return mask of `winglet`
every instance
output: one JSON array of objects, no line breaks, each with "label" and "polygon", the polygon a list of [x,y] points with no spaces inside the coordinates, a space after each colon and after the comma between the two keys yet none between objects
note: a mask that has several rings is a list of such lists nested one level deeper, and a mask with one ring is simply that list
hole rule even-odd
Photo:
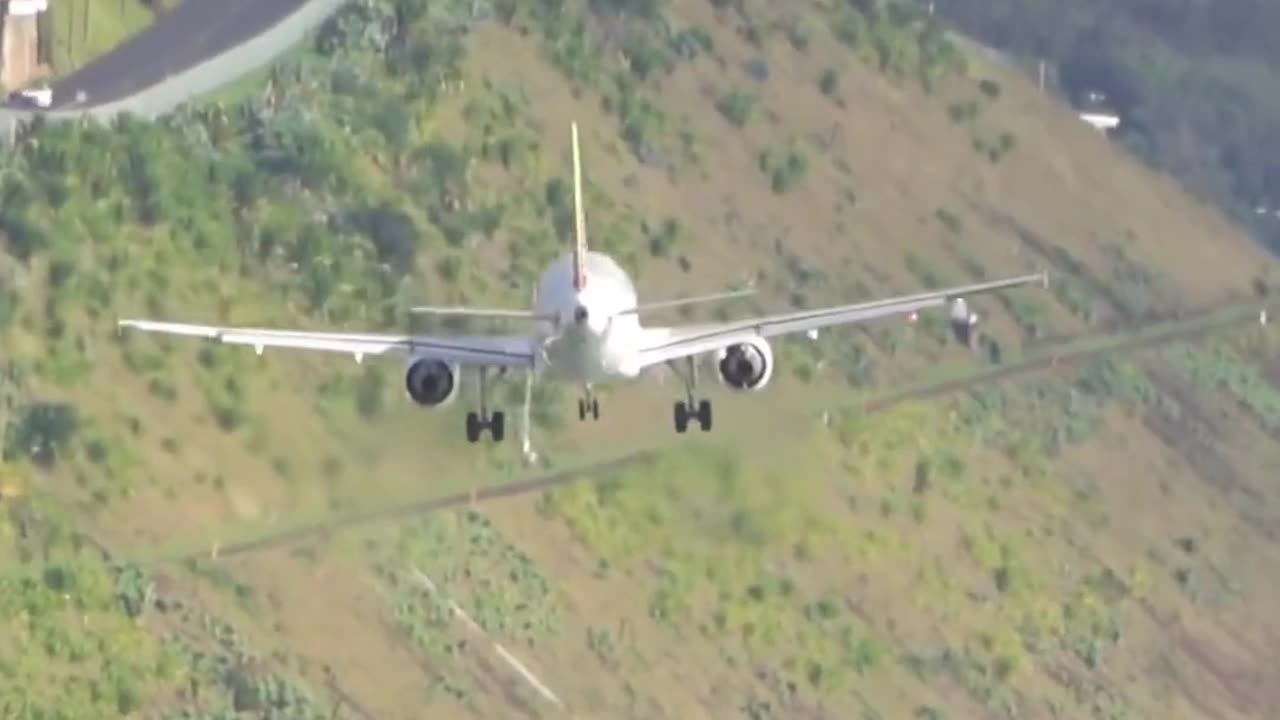
[{"label": "winglet", "polygon": [[574,196],[575,224],[575,243],[573,251],[573,279],[574,289],[580,292],[585,287],[586,279],[585,267],[587,248],[585,221],[583,210],[580,155],[577,124],[575,120],[571,124],[571,137],[572,141]]}]

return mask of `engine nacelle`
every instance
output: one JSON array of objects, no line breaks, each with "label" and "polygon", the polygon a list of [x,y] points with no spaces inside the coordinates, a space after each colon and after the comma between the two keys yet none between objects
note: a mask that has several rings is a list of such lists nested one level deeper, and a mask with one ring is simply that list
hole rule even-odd
[{"label": "engine nacelle", "polygon": [[447,404],[457,396],[459,375],[458,368],[436,359],[428,358],[420,358],[410,362],[405,373],[405,385],[407,393],[414,402],[426,406],[438,406]]},{"label": "engine nacelle", "polygon": [[767,386],[773,371],[773,355],[770,344],[763,339],[756,339],[748,342],[731,345],[717,352],[717,366],[720,379],[728,387],[737,391],[758,391]]},{"label": "engine nacelle", "polygon": [[950,311],[950,323],[953,334],[956,340],[967,347],[973,347],[977,337],[977,330],[980,319],[976,313],[971,312],[964,298],[957,298],[952,301]]}]

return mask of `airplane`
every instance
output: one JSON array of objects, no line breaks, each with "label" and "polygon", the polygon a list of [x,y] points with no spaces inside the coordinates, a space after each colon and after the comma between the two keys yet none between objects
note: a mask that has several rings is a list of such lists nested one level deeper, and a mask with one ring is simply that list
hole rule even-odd
[{"label": "airplane", "polygon": [[529,435],[529,415],[534,378],[577,385],[583,391],[578,402],[579,420],[599,419],[599,402],[593,391],[598,384],[635,379],[652,367],[669,366],[683,382],[684,398],[673,405],[672,421],[676,433],[684,433],[694,420],[705,433],[713,427],[711,400],[697,395],[697,360],[713,355],[721,383],[736,392],[757,392],[768,386],[775,367],[770,339],[799,332],[815,336],[823,328],[904,315],[915,321],[918,311],[950,305],[952,332],[965,343],[979,318],[968,310],[966,297],[1037,283],[1048,288],[1047,272],[858,303],[787,312],[724,322],[658,326],[642,324],[640,316],[651,311],[721,301],[751,293],[745,290],[642,304],[629,274],[609,255],[588,249],[582,194],[581,166],[577,122],[571,122],[575,224],[574,246],[547,267],[536,284],[531,310],[455,307],[417,307],[413,312],[521,319],[533,325],[524,332],[472,335],[363,334],[202,325],[139,319],[118,320],[118,327],[156,333],[200,337],[229,344],[253,346],[260,356],[268,347],[351,354],[358,363],[368,356],[395,356],[405,361],[404,384],[409,399],[425,407],[445,406],[457,397],[463,367],[478,374],[478,407],[465,415],[465,438],[476,444],[487,430],[496,444],[505,436],[505,413],[489,408],[490,382],[512,370],[524,370],[523,447],[526,456],[533,455]]}]

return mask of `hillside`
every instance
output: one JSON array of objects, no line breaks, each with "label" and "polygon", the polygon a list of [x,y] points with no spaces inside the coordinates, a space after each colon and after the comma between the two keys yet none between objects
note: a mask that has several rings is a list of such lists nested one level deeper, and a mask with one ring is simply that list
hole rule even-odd
[{"label": "hillside", "polygon": [[[668,718],[1255,717],[1279,700],[1267,670],[1277,644],[1276,438],[1280,428],[1280,352],[1273,330],[1247,327],[864,413],[866,398],[928,378],[966,379],[1043,353],[1090,346],[1099,332],[1131,333],[1272,292],[1272,259],[1217,214],[1125,155],[1019,76],[897,7],[747,2],[494,2],[358,1],[262,81],[153,125],[34,127],[0,163],[6,433],[0,549],[0,612],[0,717],[252,717],[453,718],[537,717]],[[944,322],[851,329],[776,345],[780,370],[764,393],[718,398],[716,433],[675,437],[667,423],[677,384],[655,379],[604,393],[600,423],[577,423],[569,391],[540,387],[537,441],[554,469],[650,448],[641,460],[575,484],[451,511],[406,515],[231,554],[238,543],[515,479],[517,446],[464,445],[461,407],[429,412],[402,399],[400,366],[116,335],[114,319],[131,316],[330,328],[405,328],[405,308],[423,301],[523,305],[533,273],[565,246],[569,119],[582,127],[591,242],[634,268],[644,297],[709,292],[755,276],[768,309],[868,297],[1049,267],[1054,285],[981,300],[986,338],[975,358],[948,340]],[[482,640],[423,587],[433,581],[490,636]],[[524,663],[546,692],[511,668],[493,641]],[[519,384],[502,387],[514,411]]]},{"label": "hillside", "polygon": [[1280,61],[1280,8],[1265,0],[1238,0],[1210,3],[1111,3],[1104,0],[1064,3],[1041,0],[956,0],[937,5],[939,12],[965,32],[1014,57],[1029,68],[1044,60],[1049,88],[1078,99],[1090,92],[1101,92],[1124,120],[1115,138],[1157,168],[1170,172],[1200,195],[1212,199],[1272,247],[1280,249],[1280,216],[1273,211],[1280,202],[1280,156],[1275,150],[1280,108],[1274,93]]},{"label": "hillside", "polygon": [[118,0],[114,3],[91,0],[61,0],[49,3],[48,22],[41,27],[51,33],[49,45],[53,70],[58,76],[64,76],[84,66],[147,27],[154,21],[156,14],[174,6],[176,0]]}]

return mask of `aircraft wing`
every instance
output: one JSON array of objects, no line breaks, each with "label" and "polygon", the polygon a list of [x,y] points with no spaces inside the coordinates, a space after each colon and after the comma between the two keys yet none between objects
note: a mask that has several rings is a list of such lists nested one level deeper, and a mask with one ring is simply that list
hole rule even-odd
[{"label": "aircraft wing", "polygon": [[465,365],[512,368],[525,368],[533,366],[534,359],[529,336],[522,335],[442,336],[338,333],[214,326],[131,319],[118,321],[118,326],[147,332],[205,338],[229,344],[253,346],[260,355],[266,348],[285,348],[350,354],[360,363],[365,356],[394,355],[404,357],[431,357],[447,362]]},{"label": "aircraft wing", "polygon": [[809,332],[828,327],[869,321],[893,316],[906,315],[922,310],[942,306],[964,297],[1036,283],[1048,286],[1047,272],[1037,274],[860,303],[784,313],[721,323],[652,328],[640,349],[639,363],[642,368],[689,356],[718,351],[729,346],[760,338],[766,338],[800,332]]}]

